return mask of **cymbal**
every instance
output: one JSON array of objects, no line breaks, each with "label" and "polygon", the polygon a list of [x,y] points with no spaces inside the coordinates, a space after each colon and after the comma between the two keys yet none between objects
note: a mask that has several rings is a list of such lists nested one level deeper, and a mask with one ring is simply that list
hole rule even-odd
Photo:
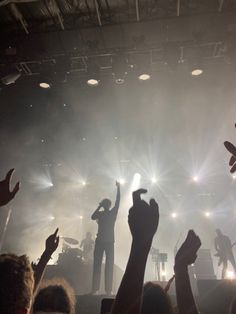
[{"label": "cymbal", "polygon": [[78,245],[79,244],[78,240],[68,237],[63,237],[64,241],[68,243],[69,244],[74,245]]}]

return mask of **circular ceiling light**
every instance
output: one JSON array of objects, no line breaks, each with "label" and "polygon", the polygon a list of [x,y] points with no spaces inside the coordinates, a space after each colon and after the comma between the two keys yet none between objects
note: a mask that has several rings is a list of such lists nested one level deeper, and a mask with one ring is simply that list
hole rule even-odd
[{"label": "circular ceiling light", "polygon": [[90,86],[97,86],[99,83],[100,82],[96,79],[91,79],[93,78],[87,80],[87,84]]},{"label": "circular ceiling light", "polygon": [[41,82],[40,81],[39,86],[44,89],[49,89],[51,87],[49,83],[43,82]]},{"label": "circular ceiling light", "polygon": [[149,74],[145,73],[141,74],[140,74],[138,78],[139,78],[139,80],[145,81],[150,79],[151,77]]},{"label": "circular ceiling light", "polygon": [[203,69],[199,68],[196,68],[191,71],[192,76],[199,76],[203,73]]}]

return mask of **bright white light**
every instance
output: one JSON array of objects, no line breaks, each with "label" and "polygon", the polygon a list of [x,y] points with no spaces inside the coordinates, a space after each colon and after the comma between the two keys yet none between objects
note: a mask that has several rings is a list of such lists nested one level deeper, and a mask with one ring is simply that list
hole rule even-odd
[{"label": "bright white light", "polygon": [[87,82],[88,85],[93,86],[97,86],[99,83],[99,81],[95,79],[88,79]]},{"label": "bright white light", "polygon": [[131,191],[133,191],[137,190],[140,186],[141,174],[139,173],[135,173],[133,179],[131,187]]},{"label": "bright white light", "polygon": [[232,176],[233,180],[236,180],[236,174],[233,174]]},{"label": "bright white light", "polygon": [[153,184],[156,183],[157,183],[157,178],[155,177],[153,177],[152,176],[151,181]]},{"label": "bright white light", "polygon": [[163,277],[167,275],[166,271],[162,271],[161,273],[161,277],[162,275]]},{"label": "bright white light", "polygon": [[81,216],[80,214],[79,219],[82,220],[83,218],[82,214]]},{"label": "bright white light", "polygon": [[140,180],[141,179],[141,175],[139,173],[135,173],[134,176],[135,181],[136,180]]},{"label": "bright white light", "polygon": [[126,182],[127,181],[123,178],[121,178],[117,181],[122,185],[124,185]]},{"label": "bright white light", "polygon": [[204,71],[200,68],[197,68],[193,69],[191,73],[193,77],[194,76],[198,76],[202,74],[203,72]]},{"label": "bright white light", "polygon": [[49,220],[52,220],[50,221],[55,220],[55,216],[51,215],[50,217],[49,215]]},{"label": "bright white light", "polygon": [[149,80],[151,77],[149,74],[142,73],[144,74],[139,75],[139,77],[138,78],[143,81]]},{"label": "bright white light", "polygon": [[37,189],[43,190],[46,189],[51,188],[55,185],[52,182],[52,181],[49,174],[37,175],[35,174],[30,181],[35,187]]},{"label": "bright white light", "polygon": [[198,182],[199,181],[199,177],[196,175],[197,176],[193,176],[192,179],[194,182]]},{"label": "bright white light", "polygon": [[205,212],[204,213],[205,217],[210,217],[211,215],[212,214],[208,211],[207,211]]},{"label": "bright white light", "polygon": [[87,185],[86,181],[82,181],[82,185],[85,186]]},{"label": "bright white light", "polygon": [[44,89],[49,89],[50,88],[50,84],[45,82],[41,82],[40,84],[39,82],[39,86]]},{"label": "bright white light", "polygon": [[172,218],[176,218],[177,217],[177,213],[173,212],[172,214],[171,212],[171,216]]},{"label": "bright white light", "polygon": [[234,279],[235,275],[233,271],[228,271],[227,269],[226,274],[226,278],[228,279],[232,279],[230,280]]}]

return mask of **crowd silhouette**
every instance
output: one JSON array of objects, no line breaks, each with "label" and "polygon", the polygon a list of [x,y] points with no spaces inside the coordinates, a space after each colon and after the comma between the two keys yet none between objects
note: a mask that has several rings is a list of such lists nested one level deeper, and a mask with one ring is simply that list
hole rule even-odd
[{"label": "crowd silhouette", "polygon": [[[145,188],[133,192],[133,206],[129,209],[128,222],[132,240],[129,257],[123,277],[111,310],[111,314],[141,314],[170,314],[174,313],[185,314],[198,314],[199,310],[194,298],[190,283],[188,267],[195,262],[201,243],[199,236],[192,229],[187,232],[186,238],[177,252],[173,266],[174,276],[165,289],[155,283],[149,282],[144,285],[144,276],[148,255],[152,245],[152,241],[161,220],[158,203],[155,199],[151,199],[149,203],[142,199],[141,195],[148,192]],[[66,313],[71,314],[75,313],[75,294],[71,286],[62,279],[43,281],[45,269],[52,255],[58,247],[59,243],[58,229],[45,240],[45,248],[37,264],[31,264],[26,255],[19,256],[12,254],[0,254],[0,314],[55,313]],[[117,181],[117,194],[115,206],[111,209],[111,203],[110,199],[104,199],[92,215],[92,219],[98,221],[98,230],[94,253],[94,268],[92,288],[92,294],[99,290],[102,258],[104,251],[106,255],[105,288],[108,295],[112,293],[112,279],[114,259],[114,227],[120,203],[120,185]],[[11,169],[0,183],[0,209],[14,199],[20,189],[19,181],[11,190],[11,180],[15,169]],[[230,155],[229,165],[231,174],[236,172],[236,147],[227,140],[224,144]],[[177,305],[174,309],[168,296],[168,289],[174,278],[175,280]],[[236,314],[236,301],[233,300],[228,314]],[[219,248],[219,241],[216,246]]]}]

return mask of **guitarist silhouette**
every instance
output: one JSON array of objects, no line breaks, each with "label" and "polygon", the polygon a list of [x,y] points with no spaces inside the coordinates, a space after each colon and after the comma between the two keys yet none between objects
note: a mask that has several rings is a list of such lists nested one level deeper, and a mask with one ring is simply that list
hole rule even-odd
[{"label": "guitarist silhouette", "polygon": [[219,257],[218,265],[219,267],[222,263],[223,264],[222,275],[222,279],[224,279],[226,275],[227,265],[228,267],[228,261],[230,262],[233,267],[235,275],[236,273],[236,264],[234,256],[232,250],[232,248],[236,243],[233,243],[232,245],[230,238],[223,234],[220,229],[216,229],[216,233],[217,235],[215,239],[215,248],[217,252],[215,255],[215,256]]}]

